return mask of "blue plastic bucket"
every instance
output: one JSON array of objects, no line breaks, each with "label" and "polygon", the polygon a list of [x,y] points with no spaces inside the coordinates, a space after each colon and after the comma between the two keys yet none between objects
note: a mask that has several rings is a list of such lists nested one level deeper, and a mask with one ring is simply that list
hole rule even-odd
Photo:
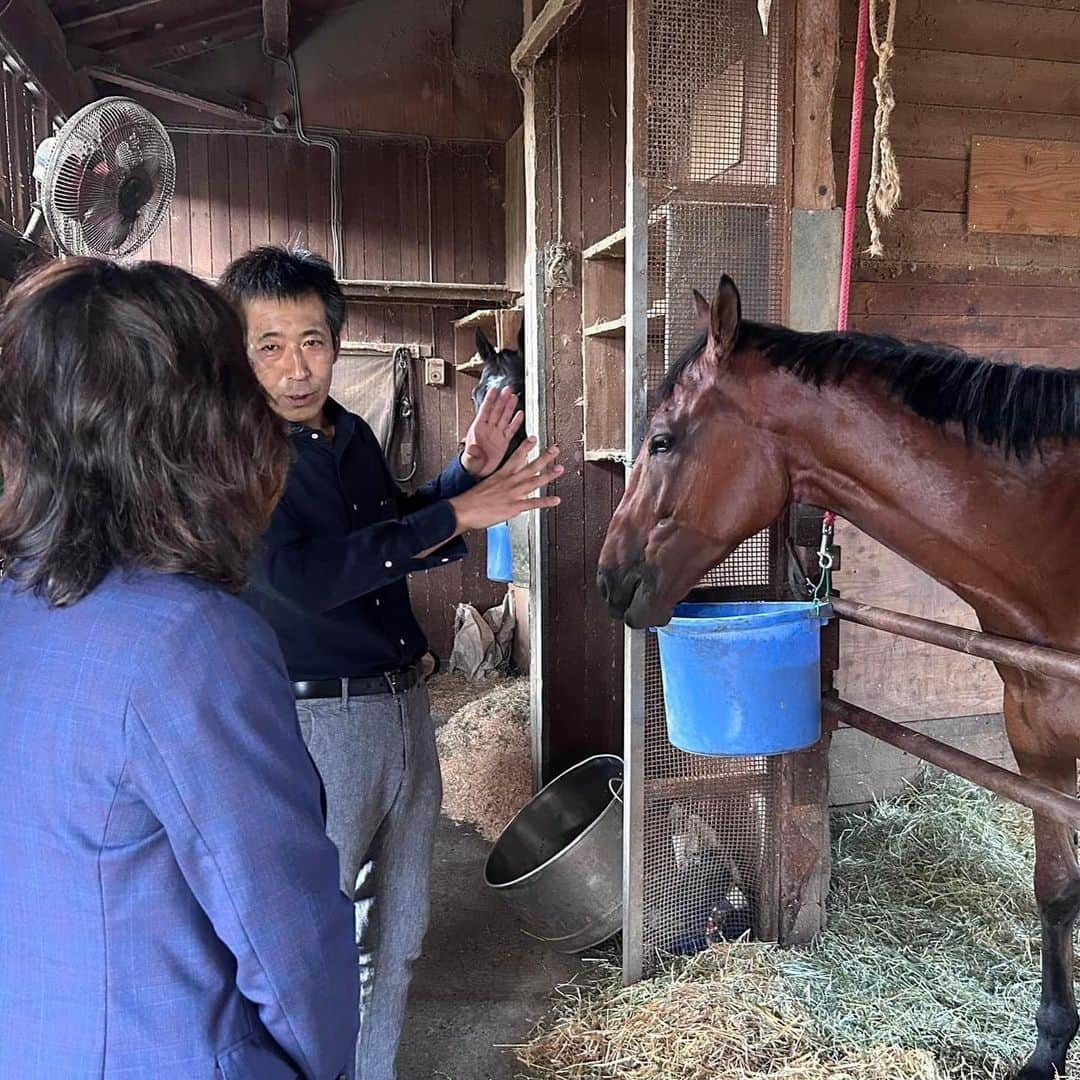
[{"label": "blue plastic bucket", "polygon": [[695,754],[735,756],[780,754],[811,746],[820,738],[820,629],[832,612],[809,601],[778,603],[679,604],[669,625],[658,630],[669,741],[678,748]]},{"label": "blue plastic bucket", "polygon": [[513,563],[509,522],[505,522],[488,527],[487,532],[487,578],[492,581],[507,583],[513,581]]}]

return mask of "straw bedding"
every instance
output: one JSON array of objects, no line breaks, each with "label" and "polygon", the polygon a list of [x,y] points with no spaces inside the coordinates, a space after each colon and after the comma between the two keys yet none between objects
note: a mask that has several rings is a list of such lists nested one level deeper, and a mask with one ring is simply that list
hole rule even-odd
[{"label": "straw bedding", "polygon": [[[554,1080],[825,1080],[1003,1080],[1032,1047],[1039,982],[1038,922],[1031,889],[1033,850],[1030,815],[955,777],[929,771],[904,796],[834,820],[834,869],[829,928],[810,949],[787,950],[746,942],[717,946],[693,958],[672,960],[661,977],[624,989],[613,954],[594,960],[576,986],[561,987],[555,1009],[529,1044],[516,1050],[530,1077]],[[1080,1059],[1069,1076],[1080,1080]]]},{"label": "straw bedding", "polygon": [[526,678],[505,679],[477,684],[454,675],[437,677],[432,683],[433,711],[452,714],[436,733],[444,784],[443,813],[453,820],[472,825],[489,841],[494,841],[511,818],[531,798],[532,786],[529,717],[529,684]]}]

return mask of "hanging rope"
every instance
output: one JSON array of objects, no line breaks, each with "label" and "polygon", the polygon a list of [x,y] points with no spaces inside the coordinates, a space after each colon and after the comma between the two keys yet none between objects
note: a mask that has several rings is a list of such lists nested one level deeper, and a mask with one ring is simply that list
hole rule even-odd
[{"label": "hanging rope", "polygon": [[772,2],[772,0],[757,0],[757,6],[763,34],[767,38]]},{"label": "hanging rope", "polygon": [[888,0],[888,13],[884,38],[879,36],[878,0],[870,0],[869,28],[871,43],[878,60],[878,70],[874,80],[876,95],[876,107],[872,148],[871,171],[867,192],[866,211],[870,232],[870,244],[866,253],[872,257],[882,257],[884,253],[878,216],[889,219],[899,203],[901,191],[899,171],[889,133],[890,122],[895,100],[888,68],[894,56],[894,37],[896,0]]}]

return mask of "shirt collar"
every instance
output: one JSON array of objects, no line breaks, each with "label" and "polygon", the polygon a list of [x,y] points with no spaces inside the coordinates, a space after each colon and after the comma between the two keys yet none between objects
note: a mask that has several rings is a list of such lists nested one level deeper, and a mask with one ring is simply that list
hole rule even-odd
[{"label": "shirt collar", "polygon": [[[324,411],[327,419],[335,428],[334,445],[338,447],[343,446],[350,440],[355,431],[355,417],[347,410],[332,398],[328,397],[324,406]],[[306,425],[294,422],[288,422],[288,431],[291,437],[310,436],[316,429]]]}]

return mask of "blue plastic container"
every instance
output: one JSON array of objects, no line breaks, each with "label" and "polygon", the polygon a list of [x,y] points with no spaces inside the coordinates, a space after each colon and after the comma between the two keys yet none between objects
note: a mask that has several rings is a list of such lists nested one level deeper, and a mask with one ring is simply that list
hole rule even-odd
[{"label": "blue plastic container", "polygon": [[678,748],[695,754],[733,756],[780,754],[811,746],[820,738],[820,628],[828,620],[832,610],[810,602],[679,604],[671,623],[658,632],[669,741]]},{"label": "blue plastic container", "polygon": [[509,522],[504,522],[487,528],[487,576],[490,581],[509,583],[513,580],[513,563]]}]

